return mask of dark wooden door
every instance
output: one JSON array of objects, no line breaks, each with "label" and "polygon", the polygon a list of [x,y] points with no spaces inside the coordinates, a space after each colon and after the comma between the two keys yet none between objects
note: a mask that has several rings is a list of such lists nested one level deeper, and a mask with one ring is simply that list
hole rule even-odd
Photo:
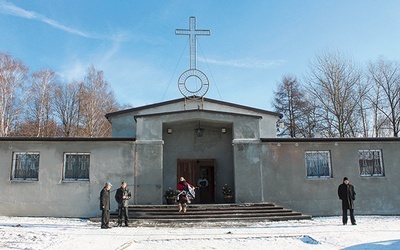
[{"label": "dark wooden door", "polygon": [[196,198],[191,202],[201,204],[211,203],[215,202],[215,159],[178,159],[177,164],[177,180],[178,182],[180,177],[184,177],[189,183],[197,187],[196,190]]}]

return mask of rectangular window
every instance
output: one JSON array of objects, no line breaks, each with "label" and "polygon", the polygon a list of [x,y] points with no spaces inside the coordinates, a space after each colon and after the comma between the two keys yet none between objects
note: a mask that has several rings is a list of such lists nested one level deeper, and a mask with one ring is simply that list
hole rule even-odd
[{"label": "rectangular window", "polygon": [[359,150],[358,153],[358,159],[360,171],[360,175],[363,176],[384,176],[384,172],[382,158],[382,154],[381,150]]},{"label": "rectangular window", "polygon": [[64,153],[64,174],[63,179],[66,180],[74,180],[72,181],[81,180],[85,181],[89,180],[90,155],[89,153]]},{"label": "rectangular window", "polygon": [[29,180],[36,181],[38,180],[39,164],[40,154],[37,152],[13,152],[12,175],[11,179],[14,180]]},{"label": "rectangular window", "polygon": [[305,154],[306,168],[307,174],[307,178],[331,178],[331,168],[330,151],[306,151]]}]

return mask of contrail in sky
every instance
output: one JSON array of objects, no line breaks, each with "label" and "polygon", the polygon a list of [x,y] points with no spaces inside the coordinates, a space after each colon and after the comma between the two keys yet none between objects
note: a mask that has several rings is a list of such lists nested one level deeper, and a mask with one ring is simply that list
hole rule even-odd
[{"label": "contrail in sky", "polygon": [[0,13],[6,14],[7,15],[11,15],[27,19],[33,20],[37,20],[47,24],[57,29],[65,31],[69,33],[88,38],[99,39],[101,39],[101,37],[90,34],[61,24],[56,21],[46,17],[38,13],[31,11],[26,10],[6,1],[0,1]]}]

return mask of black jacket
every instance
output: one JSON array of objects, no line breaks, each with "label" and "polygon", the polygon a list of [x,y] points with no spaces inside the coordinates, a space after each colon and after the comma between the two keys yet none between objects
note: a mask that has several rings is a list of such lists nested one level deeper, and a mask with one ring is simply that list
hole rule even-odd
[{"label": "black jacket", "polygon": [[354,186],[350,184],[348,184],[342,183],[338,188],[338,195],[340,200],[342,200],[342,208],[345,209],[354,209],[354,202],[356,193],[354,190]]},{"label": "black jacket", "polygon": [[107,187],[105,187],[101,190],[100,195],[100,210],[110,210],[110,191],[105,188]]},{"label": "black jacket", "polygon": [[[128,201],[131,197],[131,193],[128,188],[123,189],[121,186],[119,189],[118,188],[115,195],[115,199],[118,204],[119,207],[128,207]],[[123,196],[125,196],[124,200],[123,197]]]}]

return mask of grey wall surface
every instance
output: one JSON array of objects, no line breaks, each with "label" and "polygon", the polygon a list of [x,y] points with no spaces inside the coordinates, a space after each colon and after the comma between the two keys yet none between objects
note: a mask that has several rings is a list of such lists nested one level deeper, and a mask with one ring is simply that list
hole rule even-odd
[{"label": "grey wall surface", "polygon": [[[341,202],[338,198],[337,189],[345,176],[349,178],[351,183],[355,186],[356,193],[355,210],[356,214],[400,214],[400,166],[400,141],[395,139],[391,141],[383,140],[336,140],[287,140],[266,142],[262,143],[263,186],[264,200],[274,202],[301,212],[315,216],[341,215]],[[331,151],[332,178],[324,178],[310,179],[306,177],[305,151],[326,150]],[[360,171],[358,160],[358,150],[375,150],[382,149],[383,163],[385,173],[384,177],[368,177],[360,176]]]},{"label": "grey wall surface", "polygon": [[[112,209],[115,209],[117,205],[114,199],[115,191],[123,180],[127,181],[128,185],[133,185],[133,141],[39,141],[2,141],[0,143],[0,198],[1,202],[0,209],[0,215],[33,216],[83,217],[99,216],[101,214],[99,208],[99,194],[107,180],[113,183],[111,198]],[[13,152],[28,152],[40,152],[39,173],[39,181],[32,181],[10,180]],[[63,156],[65,152],[76,153],[90,153],[90,166],[89,181],[62,181],[63,167]]]},{"label": "grey wall surface", "polygon": [[152,204],[162,204],[163,198],[163,192],[162,188],[163,184],[163,141],[159,140],[141,140],[136,142],[136,156],[137,160],[135,164],[134,170],[135,182],[135,204],[147,205]]},{"label": "grey wall surface", "polygon": [[235,201],[239,203],[252,202],[263,202],[263,198],[262,194],[263,190],[263,186],[262,171],[261,148],[260,141],[256,139],[233,139],[234,151],[234,172],[235,186],[234,191]]},{"label": "grey wall surface", "polygon": [[[0,200],[0,215],[78,217],[100,216],[99,193],[106,181],[113,182],[111,203],[114,210],[117,205],[113,197],[121,180],[126,180],[133,194],[130,204],[163,204],[163,191],[170,186],[176,186],[176,158],[214,158],[217,162],[217,202],[222,202],[220,192],[224,183],[233,184],[236,202],[272,202],[314,216],[340,215],[341,211],[341,204],[337,196],[337,186],[342,183],[343,176],[347,176],[355,187],[357,194],[355,204],[356,214],[400,214],[400,166],[400,140],[394,138],[389,140],[367,139],[362,140],[340,139],[265,139],[261,141],[254,139],[233,139],[233,124],[226,134],[221,134],[219,129],[206,127],[207,136],[200,138],[194,136],[192,128],[175,128],[173,134],[165,134],[166,126],[162,128],[164,140],[143,140],[136,143],[132,140],[111,141],[105,140],[92,141],[78,140],[65,141],[61,140],[0,140]],[[26,181],[10,180],[13,152],[28,152],[40,152],[39,181]],[[90,181],[62,181],[63,157],[64,152],[90,153]],[[311,179],[306,177],[305,151],[326,150],[331,152],[332,177]],[[361,177],[358,163],[358,150],[377,150],[382,150],[384,173],[382,177]]]},{"label": "grey wall surface", "polygon": [[136,138],[136,122],[134,118],[134,114],[130,113],[124,113],[126,114],[121,114],[117,116],[110,118],[109,119],[112,125],[112,137],[115,138]]},{"label": "grey wall surface", "polygon": [[261,138],[276,138],[276,123],[279,118],[278,114],[262,110],[252,108],[229,103],[214,101],[215,100],[205,99],[204,101],[198,100],[186,100],[182,99],[167,102],[158,104],[149,105],[133,109],[131,111],[119,113],[118,112],[108,117],[109,120],[112,124],[112,137],[124,137],[126,138],[131,137],[135,138],[141,136],[140,129],[136,123],[135,117],[152,114],[165,114],[182,111],[199,110],[233,113],[247,115],[260,116],[258,135],[259,133]]}]

